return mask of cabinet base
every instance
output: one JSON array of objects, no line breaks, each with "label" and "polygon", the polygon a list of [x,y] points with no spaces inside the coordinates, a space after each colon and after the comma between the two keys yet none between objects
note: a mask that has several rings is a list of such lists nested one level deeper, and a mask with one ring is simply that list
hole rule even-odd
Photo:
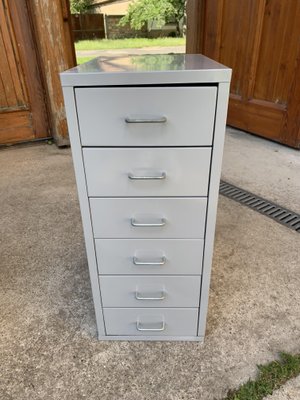
[{"label": "cabinet base", "polygon": [[193,341],[203,343],[204,341],[204,337],[187,336],[125,336],[105,336],[99,335],[98,338],[100,340],[107,341],[113,341],[111,340],[118,341]]}]

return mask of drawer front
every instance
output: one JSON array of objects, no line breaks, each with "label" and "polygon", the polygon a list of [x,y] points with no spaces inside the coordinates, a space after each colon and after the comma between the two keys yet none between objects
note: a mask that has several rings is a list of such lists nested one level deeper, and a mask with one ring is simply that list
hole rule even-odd
[{"label": "drawer front", "polygon": [[207,198],[142,198],[138,199],[118,198],[90,198],[90,204],[93,229],[95,238],[160,238],[204,238],[204,234]]},{"label": "drawer front", "polygon": [[199,307],[200,285],[201,276],[110,276],[100,276],[100,284],[103,307]]},{"label": "drawer front", "polygon": [[100,274],[109,275],[133,275],[137,274],[142,275],[200,275],[202,271],[203,239],[174,239],[170,240],[166,239],[96,239],[95,243],[98,266],[98,270]]},{"label": "drawer front", "polygon": [[[180,146],[184,145],[197,146],[208,146],[212,143],[217,87],[154,87],[124,88],[79,88],[75,89],[82,146]],[[145,120],[149,122],[140,122]]]},{"label": "drawer front", "polygon": [[107,335],[122,335],[145,336],[196,336],[197,332],[198,308],[185,309],[179,308],[166,309],[162,308],[158,309],[152,308],[136,308],[125,308],[121,309],[117,308],[103,308]]},{"label": "drawer front", "polygon": [[83,152],[87,183],[88,192],[89,196],[99,197],[104,196],[179,196],[207,196],[210,164],[211,148],[138,148],[130,149],[84,148]]}]

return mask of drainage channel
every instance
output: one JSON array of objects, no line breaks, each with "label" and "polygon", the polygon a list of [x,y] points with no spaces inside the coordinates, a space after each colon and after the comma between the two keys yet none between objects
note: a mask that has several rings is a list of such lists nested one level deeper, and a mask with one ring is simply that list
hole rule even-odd
[{"label": "drainage channel", "polygon": [[278,205],[254,194],[224,181],[220,181],[220,187],[219,192],[223,195],[254,210],[264,215],[289,228],[299,233],[300,233],[300,215],[292,211]]}]

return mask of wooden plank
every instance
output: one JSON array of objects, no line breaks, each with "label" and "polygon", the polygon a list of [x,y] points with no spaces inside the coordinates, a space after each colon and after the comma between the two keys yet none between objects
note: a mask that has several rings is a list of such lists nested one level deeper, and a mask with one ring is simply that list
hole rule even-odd
[{"label": "wooden plank", "polygon": [[296,67],[294,73],[294,77],[288,99],[288,107],[283,120],[282,125],[282,142],[290,146],[300,149],[300,42],[298,47]]},{"label": "wooden plank", "polygon": [[273,0],[266,3],[263,15],[263,26],[262,35],[258,65],[255,81],[254,98],[263,99],[282,104],[286,104],[293,79],[295,68],[295,57],[299,42],[299,37],[300,31],[299,27],[300,11],[300,2],[297,0],[291,0],[287,2],[282,2],[282,0]]},{"label": "wooden plank", "polygon": [[[8,104],[4,88],[3,80],[1,72],[0,73],[0,112],[4,109],[8,109]],[[0,54],[0,59],[1,57],[1,52]]]},{"label": "wooden plank", "polygon": [[[0,31],[0,71],[2,79],[5,94],[7,105],[8,107],[12,106],[16,106],[18,104],[15,90],[14,85],[14,80],[10,70],[5,47],[2,34],[2,28]],[[1,26],[2,24],[2,20],[1,22]]]},{"label": "wooden plank", "polygon": [[0,115],[0,127],[1,131],[3,131],[7,129],[13,129],[14,127],[29,126],[31,125],[30,120],[30,118],[27,111],[21,111],[17,110],[12,112],[2,113]]},{"label": "wooden plank", "polygon": [[266,0],[263,0],[259,2],[258,1],[255,13],[251,21],[255,20],[255,24],[251,24],[254,29],[252,32],[253,38],[251,52],[250,51],[251,56],[249,64],[249,68],[247,72],[247,84],[245,88],[245,92],[244,99],[249,99],[253,98],[253,94],[256,80],[257,70],[261,45],[263,25],[264,20],[263,15],[264,17],[264,10],[266,6]]},{"label": "wooden plank", "polygon": [[205,17],[205,0],[187,0],[186,15],[187,13],[187,24],[186,47],[186,53],[193,54],[201,53],[203,45],[203,40]]},{"label": "wooden plank", "polygon": [[[234,76],[232,90],[235,87],[237,93],[241,95],[242,102],[252,98],[253,74],[256,69],[256,63],[260,48],[254,44],[259,43],[260,35],[260,31],[258,28],[261,23],[261,19],[259,15],[263,1],[259,2],[251,0],[246,0],[243,2],[236,0],[232,2],[227,3],[228,16],[223,16],[227,22],[226,29],[224,23],[224,32],[229,29],[228,24],[231,29],[230,35],[226,37],[224,33],[223,34],[221,49],[221,61],[225,60],[225,50],[231,49],[230,59],[232,60],[233,76]],[[235,38],[235,46],[232,46],[232,39]],[[233,14],[234,16],[232,23],[230,23]],[[223,42],[227,43],[224,46]]]},{"label": "wooden plank", "polygon": [[[300,95],[300,69],[299,65],[300,49],[299,35],[300,31],[300,1],[292,0],[286,3],[281,0],[233,0],[229,1],[203,0],[205,4],[205,19],[200,41],[202,45],[200,51],[233,69],[228,120],[229,124],[256,134],[299,148],[300,144]],[[195,48],[199,40],[187,38]],[[198,29],[198,24],[194,21],[193,30]],[[195,3],[191,11],[195,13]],[[196,32],[187,32],[191,36]]]},{"label": "wooden plank", "polygon": [[264,106],[254,101],[248,102],[247,103],[231,97],[229,104],[228,119],[227,123],[240,129],[247,131],[265,136],[265,137],[276,141],[280,141],[281,135],[281,123],[285,110],[278,108],[274,108],[272,102],[270,107]]},{"label": "wooden plank", "polygon": [[20,2],[17,0],[10,0],[9,7],[12,19],[14,22],[14,31],[22,64],[23,73],[27,84],[29,101],[32,117],[32,127],[35,137],[38,138],[49,137],[48,117],[45,102],[45,95],[41,79],[41,72],[36,50],[34,46],[35,44],[33,36],[26,2]]},{"label": "wooden plank", "polygon": [[65,52],[66,50],[67,57],[67,61],[68,65],[73,66],[77,65],[75,49],[74,42],[74,36],[72,28],[72,21],[70,9],[70,0],[61,0],[62,13],[63,19],[64,37],[66,41]]},{"label": "wooden plank", "polygon": [[16,97],[16,104],[21,106],[28,105],[28,99],[26,87],[21,66],[20,61],[17,43],[16,43],[13,25],[8,7],[8,3],[7,0],[3,0],[0,4],[0,14],[3,15],[3,20],[1,26],[1,30],[6,58],[7,64],[10,70],[12,81],[13,86]]},{"label": "wooden plank", "polygon": [[15,111],[17,112],[0,113],[0,144],[6,144],[13,143],[25,141],[35,138],[32,128],[30,114],[28,111]]},{"label": "wooden plank", "polygon": [[[250,0],[245,0],[242,2],[238,0],[233,0],[229,2],[224,2],[222,13],[219,17],[222,21],[222,28],[216,33],[219,37],[214,45],[219,47],[218,60],[222,63],[229,66],[233,69],[231,92],[237,95],[240,95],[243,100],[247,100],[251,95],[251,88],[253,85],[253,73],[255,73],[257,59],[260,47],[254,46],[259,42],[260,34],[259,26],[262,20],[258,18],[263,2],[259,2]],[[211,40],[207,38],[208,42]]]},{"label": "wooden plank", "polygon": [[40,77],[41,73],[38,67],[39,64],[36,55],[28,11],[25,1],[21,2],[17,0],[0,0],[0,89],[2,93],[0,95],[0,143],[3,144],[35,139],[49,136],[43,89]]},{"label": "wooden plank", "polygon": [[[208,28],[211,30],[215,29],[213,40],[207,40],[206,48],[210,48],[210,52],[221,62],[225,63],[232,68],[232,75],[231,92],[237,95],[242,95],[242,84],[244,75],[244,71],[246,63],[244,59],[241,59],[240,54],[242,53],[246,55],[244,50],[246,37],[249,25],[242,17],[241,9],[245,6],[248,11],[249,7],[249,0],[245,0],[242,5],[238,0],[233,0],[230,2],[226,2],[221,9],[219,6],[219,10],[213,10],[208,8],[208,11],[210,18],[218,18],[218,22],[216,24],[216,28],[210,27]],[[235,36],[235,46],[232,45],[232,37]],[[236,67],[239,62],[239,68]]]},{"label": "wooden plank", "polygon": [[208,1],[206,0],[205,17],[205,39],[208,37],[210,40],[203,40],[203,50],[204,54],[211,58],[215,60],[219,59],[221,38],[222,26],[223,22],[222,18],[223,12],[224,0],[212,0]]},{"label": "wooden plank", "polygon": [[53,0],[50,2],[47,0],[31,0],[29,4],[34,23],[35,35],[38,39],[38,47],[41,60],[41,64],[45,78],[48,103],[49,105],[52,132],[57,144],[61,146],[69,144],[68,135],[63,98],[60,82],[59,73],[77,64],[72,54],[76,54],[72,50],[73,45],[69,30],[64,27],[64,17],[66,22],[66,8],[63,9],[62,4],[60,0]]}]

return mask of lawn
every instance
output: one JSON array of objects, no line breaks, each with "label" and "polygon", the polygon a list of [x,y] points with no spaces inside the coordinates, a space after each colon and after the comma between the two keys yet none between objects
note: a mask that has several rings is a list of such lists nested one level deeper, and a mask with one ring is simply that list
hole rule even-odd
[{"label": "lawn", "polygon": [[78,66],[79,65],[89,61],[93,59],[94,58],[96,57],[94,56],[90,56],[92,57],[76,57],[77,61]]},{"label": "lawn", "polygon": [[118,39],[107,39],[85,40],[79,41],[75,43],[75,47],[76,51],[93,50],[101,50],[122,49],[131,48],[154,47],[185,46],[185,38],[180,38],[164,37],[162,38],[156,38],[152,39],[144,38]]},{"label": "lawn", "polygon": [[271,395],[274,391],[278,389],[289,380],[299,375],[300,373],[300,354],[293,355],[281,352],[279,360],[273,361],[267,364],[258,366],[258,375],[254,380],[250,380],[237,389],[229,391],[227,396],[224,400],[263,400],[267,395]]}]

